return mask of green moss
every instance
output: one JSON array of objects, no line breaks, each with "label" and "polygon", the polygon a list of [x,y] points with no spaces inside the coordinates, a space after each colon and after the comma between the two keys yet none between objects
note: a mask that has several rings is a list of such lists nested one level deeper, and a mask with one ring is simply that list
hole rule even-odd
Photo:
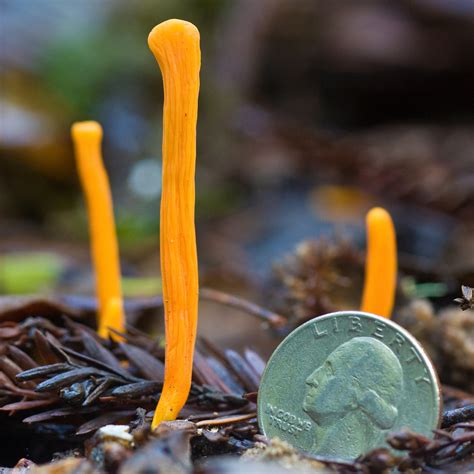
[{"label": "green moss", "polygon": [[0,257],[0,287],[3,292],[9,294],[19,294],[36,293],[51,289],[58,281],[65,268],[65,263],[58,255],[46,252],[29,252],[27,253],[14,253],[6,255]]}]

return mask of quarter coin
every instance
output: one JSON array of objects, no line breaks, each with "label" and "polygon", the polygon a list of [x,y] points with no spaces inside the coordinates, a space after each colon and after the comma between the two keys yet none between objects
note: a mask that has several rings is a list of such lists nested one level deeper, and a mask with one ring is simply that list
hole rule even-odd
[{"label": "quarter coin", "polygon": [[271,357],[263,374],[258,397],[258,419],[261,430],[268,438],[277,437],[306,452],[338,459],[352,459],[377,447],[387,447],[386,437],[389,432],[405,428],[427,435],[440,424],[441,400],[439,383],[433,365],[419,343],[405,330],[392,321],[372,314],[354,311],[344,311],[321,316],[307,322],[292,332],[277,348]]}]

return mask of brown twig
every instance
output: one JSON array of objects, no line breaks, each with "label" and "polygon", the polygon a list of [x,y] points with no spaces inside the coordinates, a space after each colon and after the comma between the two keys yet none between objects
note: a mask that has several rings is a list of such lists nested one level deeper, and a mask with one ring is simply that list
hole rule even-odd
[{"label": "brown twig", "polygon": [[[200,298],[204,300],[210,301],[229,306],[240,310],[256,317],[278,329],[284,327],[288,321],[285,317],[238,296],[233,295],[217,290],[209,288],[200,288]],[[145,310],[149,310],[163,307],[163,299],[161,295],[152,297],[129,299],[124,301],[124,306],[127,314]],[[92,313],[97,311],[97,302],[92,298],[88,297],[68,296],[62,298],[62,302],[75,308],[79,308],[82,312],[88,312]]]},{"label": "brown twig", "polygon": [[237,296],[228,294],[218,290],[207,288],[202,288],[200,291],[201,298],[207,300],[212,301],[232,307],[241,310],[259,318],[277,328],[283,327],[287,321],[283,316],[266,309],[256,304]]},{"label": "brown twig", "polygon": [[256,413],[249,413],[251,414],[246,414],[220,418],[204,420],[196,422],[196,427],[211,426],[238,423],[247,420],[251,419],[256,417]]},{"label": "brown twig", "polygon": [[427,466],[435,467],[450,464],[471,452],[474,446],[474,430],[470,430],[470,424],[466,431],[448,433],[441,430],[437,430],[438,439],[431,439],[419,434],[405,430],[390,434],[388,438],[389,443],[394,449],[408,451],[408,456],[400,463],[400,470],[402,471],[407,468],[423,468]]}]

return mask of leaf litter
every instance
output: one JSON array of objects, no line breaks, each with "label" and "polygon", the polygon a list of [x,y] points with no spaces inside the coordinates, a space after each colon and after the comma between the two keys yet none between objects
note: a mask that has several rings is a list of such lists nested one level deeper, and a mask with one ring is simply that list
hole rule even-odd
[{"label": "leaf litter", "polygon": [[[33,431],[45,423],[52,427],[58,439],[64,436],[75,439],[78,450],[73,458],[67,455],[51,464],[38,467],[30,462],[29,467],[40,472],[102,472],[136,473],[141,472],[181,472],[185,473],[246,472],[246,467],[257,465],[265,472],[271,472],[276,464],[308,471],[356,472],[367,473],[388,471],[396,467],[401,471],[420,469],[462,469],[472,467],[474,447],[474,395],[448,386],[443,387],[446,408],[441,429],[428,438],[408,431],[390,434],[389,443],[396,451],[377,449],[352,462],[341,462],[301,453],[277,440],[268,440],[259,433],[256,415],[257,388],[266,362],[257,353],[247,347],[242,354],[232,349],[221,349],[204,339],[199,339],[195,353],[191,393],[178,421],[163,423],[156,432],[151,432],[150,423],[163,382],[164,366],[164,351],[152,338],[132,327],[121,343],[99,338],[91,328],[88,314],[74,308],[58,313],[57,306],[51,305],[51,319],[46,311],[37,316],[25,312],[23,304],[12,305],[11,298],[6,309],[17,308],[11,319],[5,318],[0,301],[0,410],[8,415],[11,422],[28,426]],[[110,426],[124,425],[131,434],[131,441],[127,443],[113,438],[104,439],[100,432]],[[220,455],[244,455],[237,457],[242,466],[235,472]],[[285,326],[279,318],[273,329],[279,332]],[[27,308],[36,307],[34,300],[28,299]]]}]

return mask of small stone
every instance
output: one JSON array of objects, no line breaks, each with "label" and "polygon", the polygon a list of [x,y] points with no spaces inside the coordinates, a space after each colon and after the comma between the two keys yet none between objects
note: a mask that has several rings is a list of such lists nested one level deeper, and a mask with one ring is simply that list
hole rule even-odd
[{"label": "small stone", "polygon": [[131,445],[133,441],[133,437],[130,433],[129,425],[107,425],[99,429],[98,434],[101,440],[107,440],[119,442],[126,445]]}]

